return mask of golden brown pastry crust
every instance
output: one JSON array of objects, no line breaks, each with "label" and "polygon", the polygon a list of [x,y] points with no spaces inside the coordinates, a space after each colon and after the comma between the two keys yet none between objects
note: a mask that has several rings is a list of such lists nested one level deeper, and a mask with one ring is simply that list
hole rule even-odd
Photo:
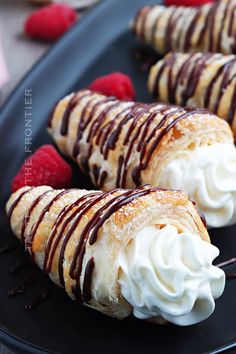
[{"label": "golden brown pastry crust", "polygon": [[132,313],[132,308],[121,295],[118,279],[119,275],[119,254],[143,227],[155,225],[160,228],[166,225],[173,225],[181,232],[187,232],[194,233],[206,241],[210,241],[207,231],[195,207],[184,192],[162,190],[148,186],[135,190],[124,190],[120,189],[105,193],[99,191],[73,190],[54,190],[50,187],[42,186],[40,187],[24,187],[11,195],[6,208],[9,216],[12,229],[16,236],[24,242],[27,249],[38,266],[46,271],[55,283],[65,287],[68,295],[81,301],[87,305],[108,315],[122,319]]},{"label": "golden brown pastry crust", "polygon": [[85,172],[89,174],[94,184],[106,191],[116,187],[131,188],[148,183],[155,186],[159,186],[159,178],[167,163],[173,159],[179,151],[186,149],[192,149],[198,146],[209,145],[219,142],[233,144],[233,136],[228,124],[210,112],[200,109],[191,109],[159,103],[145,104],[121,101],[86,90],[82,90],[66,97],[59,102],[55,108],[49,126],[49,132],[62,152],[72,157]]},{"label": "golden brown pastry crust", "polygon": [[221,54],[199,53],[194,54],[170,53],[158,62],[151,68],[149,76],[148,85],[149,90],[157,100],[174,104],[178,104],[183,106],[202,107],[206,108],[228,121],[232,128],[236,137],[236,57],[232,55],[225,56]]},{"label": "golden brown pastry crust", "polygon": [[236,19],[235,15],[236,5],[236,0],[219,0],[219,1],[197,7],[171,6],[167,7],[159,5],[150,6],[146,6],[139,11],[136,16],[132,25],[134,34],[143,41],[150,44],[161,54],[165,54],[170,51],[191,52],[220,52],[224,54],[231,54],[236,52]]}]

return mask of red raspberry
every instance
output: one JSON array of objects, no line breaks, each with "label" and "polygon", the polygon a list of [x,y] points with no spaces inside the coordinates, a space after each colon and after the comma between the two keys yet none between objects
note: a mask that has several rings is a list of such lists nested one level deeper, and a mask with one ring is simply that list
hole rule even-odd
[{"label": "red raspberry", "polygon": [[211,2],[213,2],[213,0],[165,0],[165,5],[171,6],[169,5],[182,6],[198,6]]},{"label": "red raspberry", "polygon": [[107,96],[114,96],[121,100],[133,100],[135,96],[135,92],[131,79],[126,75],[119,72],[115,72],[104,76],[102,76],[96,79],[89,85],[89,89],[93,91],[96,91],[103,94]]},{"label": "red raspberry", "polygon": [[33,12],[27,19],[25,23],[25,32],[30,38],[51,41],[56,40],[64,34],[75,22],[77,17],[76,13],[70,6],[61,4],[53,4],[48,6],[45,6]]},{"label": "red raspberry", "polygon": [[11,188],[13,192],[25,185],[34,186],[44,185],[48,185],[55,188],[67,188],[71,186],[72,178],[72,170],[69,164],[65,162],[54,147],[50,145],[45,145],[37,149],[35,153],[28,158],[21,167],[19,171],[15,177],[12,182]]}]

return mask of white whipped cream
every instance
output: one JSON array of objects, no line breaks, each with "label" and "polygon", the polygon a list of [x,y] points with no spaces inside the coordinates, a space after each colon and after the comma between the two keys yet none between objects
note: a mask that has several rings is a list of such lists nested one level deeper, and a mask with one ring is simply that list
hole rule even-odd
[{"label": "white whipped cream", "polygon": [[160,316],[173,323],[179,325],[191,325],[199,322],[209,317],[214,310],[215,306],[214,299],[219,297],[223,292],[225,284],[225,274],[221,269],[212,265],[212,261],[219,255],[219,250],[211,244],[202,240],[199,235],[188,233],[178,233],[177,229],[173,226],[165,226],[162,230],[154,226],[144,228],[137,233],[126,249],[120,256],[120,274],[119,281],[121,288],[121,292],[124,297],[133,307],[133,313],[135,317],[142,319],[156,318]]},{"label": "white whipped cream", "polygon": [[198,147],[192,150],[187,150],[178,153],[173,160],[168,163],[160,176],[158,186],[163,187],[184,190],[197,204],[204,214],[209,227],[220,227],[232,224],[236,222],[236,150],[234,146],[230,144],[221,144],[219,143],[209,146]]}]

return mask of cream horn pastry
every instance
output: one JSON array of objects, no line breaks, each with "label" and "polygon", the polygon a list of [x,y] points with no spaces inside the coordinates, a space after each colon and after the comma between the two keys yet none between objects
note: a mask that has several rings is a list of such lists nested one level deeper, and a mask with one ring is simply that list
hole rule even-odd
[{"label": "cream horn pastry", "polygon": [[166,7],[162,5],[146,6],[140,9],[135,18],[132,24],[133,31],[137,38],[153,46],[156,51],[161,54],[165,54],[170,51],[189,52],[219,52],[225,54],[231,54],[236,53],[236,19],[235,15],[236,7],[236,0],[220,0],[215,2],[197,7],[172,6]]},{"label": "cream horn pastry", "polygon": [[206,108],[228,121],[232,128],[235,138],[236,136],[236,56],[232,55],[225,56],[221,54],[199,53],[194,54],[172,53],[168,53],[163,59],[158,62],[151,68],[149,76],[148,85],[149,90],[157,100],[185,106],[202,107]]},{"label": "cream horn pastry", "polygon": [[117,189],[107,192],[72,189],[68,190],[55,190],[48,186],[34,187],[23,187],[11,195],[6,207],[13,232],[25,245],[37,265],[47,273],[55,283],[64,287],[68,295],[88,306],[110,316],[122,319],[132,314],[138,318],[156,321],[165,319],[179,325],[189,325],[204,320],[214,311],[215,301],[223,292],[225,281],[224,271],[212,264],[213,259],[218,256],[219,250],[211,244],[206,228],[196,208],[184,192],[163,190],[146,185],[134,190]]},{"label": "cream horn pastry", "polygon": [[146,104],[137,102],[119,101],[112,97],[108,97],[86,90],[71,94],[59,101],[55,108],[49,123],[49,132],[62,152],[75,160],[84,172],[89,174],[94,184],[104,191],[108,191],[114,188],[134,188],[147,183],[158,187],[183,190],[194,200],[205,215],[209,226],[220,227],[236,222],[236,150],[234,146],[232,132],[228,124],[212,113],[203,109],[184,108],[160,103]]}]

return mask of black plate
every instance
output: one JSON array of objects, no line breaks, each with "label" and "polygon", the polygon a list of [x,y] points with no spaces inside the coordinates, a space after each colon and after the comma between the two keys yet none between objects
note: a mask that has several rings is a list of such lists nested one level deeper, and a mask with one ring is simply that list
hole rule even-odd
[{"label": "black plate", "polygon": [[[147,63],[144,59],[147,53],[149,58],[154,58],[155,54],[149,49],[137,43],[128,30],[128,23],[139,7],[145,4],[146,0],[129,1],[125,0],[108,0],[99,5],[74,28],[39,62],[21,83],[1,111],[0,124],[0,138],[2,151],[0,155],[1,229],[0,248],[7,244],[13,244],[17,246],[13,252],[0,256],[0,338],[9,345],[18,348],[16,352],[31,353],[53,352],[66,354],[71,353],[158,353],[201,353],[227,345],[236,341],[236,327],[235,323],[236,309],[236,281],[228,281],[224,295],[216,302],[216,310],[211,318],[197,325],[184,328],[171,325],[160,327],[132,319],[120,321],[106,317],[96,312],[80,306],[68,298],[61,289],[52,286],[49,280],[38,270],[36,280],[23,295],[12,298],[7,297],[8,289],[16,284],[31,270],[37,268],[31,264],[15,275],[10,274],[9,269],[17,260],[26,257],[23,248],[13,236],[9,228],[3,207],[10,193],[10,181],[25,158],[25,90],[31,89],[33,98],[32,111],[32,149],[51,141],[45,129],[48,116],[55,102],[67,93],[75,89],[86,87],[89,82],[98,76],[113,71],[121,71],[128,74],[132,77],[138,94],[137,99],[146,101],[150,100],[146,88],[147,71],[143,70]],[[235,256],[235,227],[230,228],[210,231],[214,243],[222,249],[219,261]],[[33,311],[25,311],[24,306],[31,297],[45,287],[51,287],[51,297]],[[91,187],[87,178],[83,177],[75,166],[76,176],[75,184],[82,187]]]}]

